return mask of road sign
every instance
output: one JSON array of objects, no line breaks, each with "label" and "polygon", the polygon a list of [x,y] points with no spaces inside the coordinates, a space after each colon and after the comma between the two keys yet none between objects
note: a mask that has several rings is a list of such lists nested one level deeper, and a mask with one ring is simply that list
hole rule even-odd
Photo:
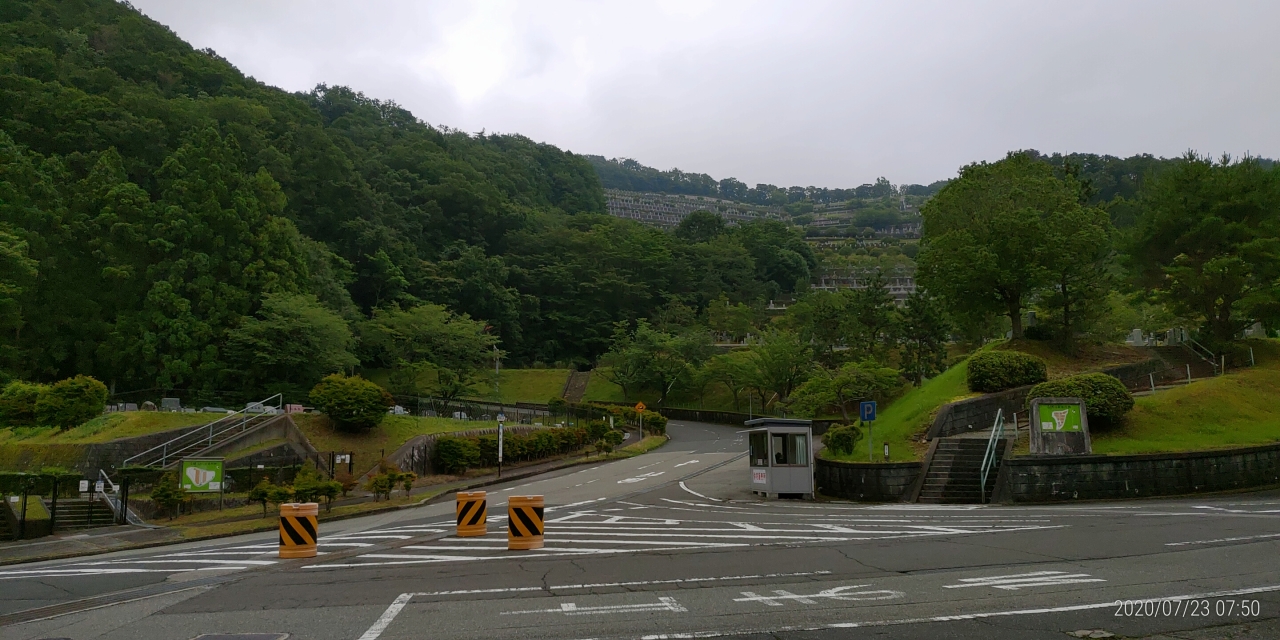
[{"label": "road sign", "polygon": [[876,420],[877,405],[876,401],[864,401],[860,403],[859,411],[860,419],[865,422],[867,422]]},{"label": "road sign", "polygon": [[222,491],[223,471],[223,459],[200,458],[182,459],[180,477],[182,489],[188,492],[218,492]]},{"label": "road sign", "polygon": [[646,406],[643,402],[637,402],[637,403],[634,408],[637,412],[641,412],[645,411],[647,407]]},{"label": "road sign", "polygon": [[505,422],[506,420],[505,414],[501,413],[499,413],[496,418],[499,423]]}]

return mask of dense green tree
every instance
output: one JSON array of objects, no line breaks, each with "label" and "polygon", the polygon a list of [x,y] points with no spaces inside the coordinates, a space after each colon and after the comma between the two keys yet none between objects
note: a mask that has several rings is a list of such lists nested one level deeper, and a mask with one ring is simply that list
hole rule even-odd
[{"label": "dense green tree", "polygon": [[800,414],[815,417],[827,410],[833,408],[839,411],[845,424],[850,423],[850,410],[855,411],[854,404],[862,400],[883,399],[890,392],[899,386],[899,371],[885,367],[872,360],[846,363],[835,369],[819,368],[794,394],[793,405]]},{"label": "dense green tree", "polygon": [[962,168],[959,178],[942,189],[922,210],[924,221],[918,276],[920,283],[944,299],[954,314],[972,316],[995,312],[1008,315],[1015,339],[1023,334],[1022,313],[1031,295],[1045,285],[1049,277],[1044,262],[1048,237],[1045,220],[1079,208],[1078,189],[1055,176],[1052,167],[1024,153],[1013,153],[996,163],[975,163]]},{"label": "dense green tree", "polygon": [[228,331],[225,350],[226,362],[225,374],[231,384],[247,393],[264,396],[269,393],[282,392],[298,398],[328,374],[353,370],[360,362],[353,353],[355,341],[347,322],[334,311],[322,305],[314,295],[274,293],[265,295],[255,316],[245,318],[241,325]]},{"label": "dense green tree", "polygon": [[940,302],[923,291],[917,291],[909,296],[904,306],[897,311],[897,316],[893,326],[893,336],[898,348],[900,366],[903,376],[918,387],[927,378],[934,376],[945,369],[947,346],[951,325]]},{"label": "dense green tree", "polygon": [[723,218],[719,215],[710,211],[699,210],[687,214],[676,227],[674,233],[676,237],[691,243],[705,243],[725,233],[727,228]]},{"label": "dense green tree", "polygon": [[1142,286],[1157,292],[1174,312],[1202,323],[1203,334],[1219,347],[1232,340],[1240,330],[1261,319],[1273,327],[1280,326],[1280,219],[1280,168],[1266,166],[1250,157],[1235,162],[1225,157],[1219,161],[1190,154],[1143,187],[1141,216],[1132,245],[1131,260]]},{"label": "dense green tree", "polygon": [[373,317],[361,326],[362,347],[366,352],[366,361],[393,369],[393,385],[398,393],[420,393],[419,384],[424,376],[433,378],[434,394],[451,399],[467,391],[487,365],[498,339],[488,332],[483,322],[454,314],[443,306],[424,304],[406,310],[394,309],[375,310]]},{"label": "dense green tree", "polygon": [[811,346],[793,332],[772,330],[763,334],[759,343],[753,346],[749,352],[751,362],[754,367],[753,389],[760,399],[762,409],[779,402],[785,406],[789,403],[792,392],[807,380],[814,366]]},{"label": "dense green tree", "polygon": [[854,358],[858,360],[869,359],[882,360],[887,349],[893,321],[894,301],[888,290],[887,283],[881,272],[877,270],[870,273],[865,279],[862,288],[851,291],[847,309],[846,332],[848,345]]}]

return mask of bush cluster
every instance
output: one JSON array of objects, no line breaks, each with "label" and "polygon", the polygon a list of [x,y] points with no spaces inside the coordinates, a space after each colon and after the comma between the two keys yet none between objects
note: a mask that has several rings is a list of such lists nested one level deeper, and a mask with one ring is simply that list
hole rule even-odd
[{"label": "bush cluster", "polygon": [[843,426],[833,427],[823,434],[822,441],[826,448],[839,455],[849,455],[853,453],[863,434],[856,425],[845,425]]},{"label": "bush cluster", "polygon": [[1047,370],[1045,361],[1039,357],[1015,351],[991,350],[978,353],[969,358],[967,369],[967,385],[972,392],[992,393],[1027,385],[1041,383],[1047,381]]},{"label": "bush cluster", "polygon": [[1104,430],[1116,427],[1123,421],[1124,415],[1134,407],[1134,400],[1129,392],[1117,378],[1101,373],[1086,373],[1038,384],[1029,391],[1028,398],[1028,406],[1031,399],[1050,397],[1072,397],[1082,399],[1085,403],[1090,430]]},{"label": "bush cluster", "polygon": [[590,403],[569,403],[560,398],[551,398],[547,404],[552,416],[571,414],[578,418],[607,420],[610,416],[615,419],[615,424],[625,424],[639,426],[643,417],[643,432],[652,435],[665,435],[668,419],[657,412],[648,410],[637,412],[634,407],[608,404]]},{"label": "bush cluster", "polygon": [[58,427],[64,430],[75,427],[101,414],[104,408],[109,391],[103,383],[89,376],[79,375],[48,385],[15,380],[6,385],[0,393],[0,420],[7,426],[37,426]]},{"label": "bush cluster", "polygon": [[393,397],[382,387],[359,376],[348,376],[338,373],[326,377],[311,390],[309,397],[311,403],[336,423],[338,429],[350,432],[362,432],[367,431],[380,424],[387,414],[388,409],[394,405]]},{"label": "bush cluster", "polygon": [[[593,421],[584,427],[541,429],[528,434],[508,433],[504,435],[503,460],[508,463],[538,460],[579,450],[589,445],[594,445],[601,451],[608,452],[623,442],[623,434],[602,421]],[[492,467],[497,465],[497,435],[487,435],[465,437],[445,435],[437,438],[432,455],[432,463],[436,470],[451,474],[460,474],[471,468],[482,467]]]}]

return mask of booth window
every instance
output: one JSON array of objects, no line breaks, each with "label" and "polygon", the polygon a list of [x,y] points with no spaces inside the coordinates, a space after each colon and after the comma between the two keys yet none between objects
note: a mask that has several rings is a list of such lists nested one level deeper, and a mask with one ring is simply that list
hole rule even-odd
[{"label": "booth window", "polygon": [[802,434],[773,434],[773,466],[787,466],[791,465],[804,466],[808,464],[808,435]]},{"label": "booth window", "polygon": [[751,466],[760,467],[764,467],[769,466],[768,439],[767,433],[762,432],[754,432],[749,434],[749,453],[751,462]]}]

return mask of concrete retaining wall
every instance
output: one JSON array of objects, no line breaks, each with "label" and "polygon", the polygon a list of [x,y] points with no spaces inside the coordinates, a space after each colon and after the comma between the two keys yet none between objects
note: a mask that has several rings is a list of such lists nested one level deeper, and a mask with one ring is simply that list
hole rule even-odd
[{"label": "concrete retaining wall", "polygon": [[1081,456],[1025,456],[1007,459],[1001,468],[993,500],[1005,502],[1048,502],[1081,499],[1109,499],[1180,495],[1261,487],[1280,484],[1280,443],[1244,448],[1196,452],[1112,456],[1099,455]]},{"label": "concrete retaining wall", "polygon": [[947,404],[940,408],[926,435],[926,439],[930,440],[941,437],[946,437],[990,428],[994,422],[997,412],[1003,409],[1005,417],[1011,421],[1013,412],[1025,412],[1026,398],[1033,385],[1029,385],[1004,391],[976,397]]},{"label": "concrete retaining wall", "polygon": [[907,500],[911,488],[922,472],[922,463],[916,462],[865,464],[832,461],[819,458],[815,461],[815,483],[819,492],[828,496],[859,501],[884,502],[899,502]]},{"label": "concrete retaining wall", "polygon": [[110,473],[126,459],[184,434],[205,427],[197,426],[165,431],[106,443],[84,444],[39,444],[13,443],[0,445],[0,469],[19,471],[36,471],[47,466],[62,466],[95,478],[99,469],[103,469]]}]

